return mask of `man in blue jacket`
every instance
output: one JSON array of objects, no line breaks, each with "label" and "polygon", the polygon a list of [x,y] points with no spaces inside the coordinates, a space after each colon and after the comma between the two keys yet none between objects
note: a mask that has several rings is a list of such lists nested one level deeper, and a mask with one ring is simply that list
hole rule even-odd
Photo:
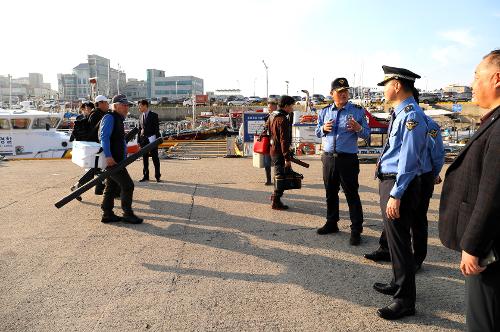
[{"label": "man in blue jacket", "polygon": [[[124,168],[106,179],[104,192],[101,207],[103,211],[103,216],[101,220],[104,223],[108,223],[122,221],[135,224],[142,223],[143,219],[137,217],[132,210],[132,202],[133,198],[134,184],[126,168]],[[127,115],[129,107],[132,103],[128,101],[125,95],[117,95],[112,98],[113,111],[106,113],[101,121],[99,136],[104,155],[106,157],[107,169],[115,166],[127,157],[127,147],[123,122]],[[121,205],[123,212],[123,217],[116,216],[113,211],[115,194],[121,189]]]}]

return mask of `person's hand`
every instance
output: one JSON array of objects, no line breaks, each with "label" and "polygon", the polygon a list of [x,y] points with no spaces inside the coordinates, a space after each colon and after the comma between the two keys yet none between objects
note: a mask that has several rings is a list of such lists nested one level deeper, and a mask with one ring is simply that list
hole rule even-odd
[{"label": "person's hand", "polygon": [[352,118],[349,118],[347,125],[348,132],[349,131],[359,132],[362,128],[362,126]]},{"label": "person's hand", "polygon": [[291,161],[287,160],[289,161],[285,161],[285,168],[291,168]]},{"label": "person's hand", "polygon": [[386,207],[386,214],[389,219],[396,219],[400,217],[399,209],[400,207],[400,199],[390,197]]},{"label": "person's hand", "polygon": [[479,261],[478,257],[476,257],[467,253],[466,251],[462,250],[462,257],[460,265],[460,269],[463,275],[466,276],[473,275],[477,275],[486,269],[486,267],[483,267],[479,266]]},{"label": "person's hand", "polygon": [[117,164],[113,158],[114,157],[107,157],[106,160],[107,167],[111,167],[117,165]]},{"label": "person's hand", "polygon": [[434,183],[435,184],[440,184],[442,181],[441,177],[439,175],[435,178]]},{"label": "person's hand", "polygon": [[332,130],[333,126],[333,120],[330,120],[326,122],[323,126],[323,131],[326,132],[330,132]]}]

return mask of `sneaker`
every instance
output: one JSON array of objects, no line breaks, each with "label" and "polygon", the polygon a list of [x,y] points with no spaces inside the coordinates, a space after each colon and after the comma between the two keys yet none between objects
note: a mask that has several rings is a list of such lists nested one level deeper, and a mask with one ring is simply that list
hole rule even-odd
[{"label": "sneaker", "polygon": [[129,214],[131,215],[124,215],[122,221],[127,223],[134,224],[139,224],[143,222],[143,219],[138,217],[134,214]]},{"label": "sneaker", "polygon": [[339,229],[337,223],[331,223],[327,222],[324,226],[318,229],[317,230],[317,234],[321,235],[325,235],[331,233],[338,233],[339,231]]}]

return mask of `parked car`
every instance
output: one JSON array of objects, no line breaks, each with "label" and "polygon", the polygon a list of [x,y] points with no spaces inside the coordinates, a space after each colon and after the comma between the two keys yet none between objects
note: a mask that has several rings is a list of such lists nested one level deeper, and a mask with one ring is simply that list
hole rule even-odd
[{"label": "parked car", "polygon": [[293,99],[297,102],[297,101],[301,101],[302,99],[302,97],[300,96],[292,96]]},{"label": "parked car", "polygon": [[191,106],[193,105],[193,101],[192,98],[189,98],[185,100],[182,102],[183,107],[184,106]]},{"label": "parked car", "polygon": [[268,99],[274,99],[278,100],[282,97],[280,95],[272,94],[268,96]]},{"label": "parked car", "polygon": [[235,99],[230,101],[229,102],[228,100],[227,105],[232,106],[237,106],[248,105],[248,101],[244,99]]},{"label": "parked car", "polygon": [[250,96],[250,98],[249,96],[247,100],[248,102],[249,103],[258,103],[262,102],[262,98],[261,98],[257,96]]},{"label": "parked car", "polygon": [[312,99],[316,99],[320,101],[321,102],[322,102],[326,99],[325,98],[322,94],[313,94],[312,97]]}]

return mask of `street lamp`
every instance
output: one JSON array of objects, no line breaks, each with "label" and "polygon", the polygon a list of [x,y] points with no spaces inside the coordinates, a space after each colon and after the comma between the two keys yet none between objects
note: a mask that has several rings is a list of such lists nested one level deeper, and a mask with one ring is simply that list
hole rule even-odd
[{"label": "street lamp", "polygon": [[266,72],[266,98],[270,97],[269,96],[268,91],[268,67],[263,59],[262,62],[264,65]]},{"label": "street lamp", "polygon": [[177,102],[178,98],[177,100],[178,96],[178,82],[176,79],[175,84],[175,95],[176,97],[175,98]]},{"label": "street lamp", "polygon": [[288,93],[289,81],[285,81],[286,85],[286,95],[288,95]]},{"label": "street lamp", "polygon": [[253,96],[256,96],[255,88],[256,84],[256,79],[258,78],[254,78],[254,83]]}]

